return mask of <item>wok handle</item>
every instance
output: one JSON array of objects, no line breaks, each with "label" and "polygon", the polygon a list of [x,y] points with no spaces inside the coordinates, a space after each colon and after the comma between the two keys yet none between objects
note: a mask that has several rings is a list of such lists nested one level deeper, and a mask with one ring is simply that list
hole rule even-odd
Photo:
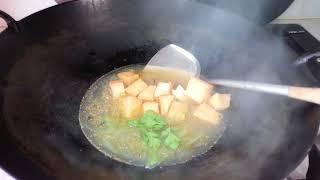
[{"label": "wok handle", "polygon": [[19,23],[12,17],[8,14],[3,11],[0,10],[0,17],[3,18],[7,25],[10,30],[14,32],[20,32],[20,30]]},{"label": "wok handle", "polygon": [[320,48],[316,48],[316,49],[308,53],[306,53],[298,57],[294,63],[294,65],[298,66],[304,64],[309,63],[307,62],[314,58],[316,58],[317,61],[320,61],[318,60],[320,57]]},{"label": "wok handle", "polygon": [[289,86],[288,91],[288,97],[289,97],[300,100],[313,103],[320,105],[320,88],[313,88],[301,87]]}]

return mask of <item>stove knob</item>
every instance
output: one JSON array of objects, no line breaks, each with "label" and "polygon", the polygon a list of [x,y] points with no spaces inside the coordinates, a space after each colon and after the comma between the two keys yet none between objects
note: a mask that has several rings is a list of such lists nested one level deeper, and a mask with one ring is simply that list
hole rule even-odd
[{"label": "stove knob", "polygon": [[320,82],[320,56],[315,56],[317,57],[314,57],[308,60],[306,64],[309,70],[314,77]]}]

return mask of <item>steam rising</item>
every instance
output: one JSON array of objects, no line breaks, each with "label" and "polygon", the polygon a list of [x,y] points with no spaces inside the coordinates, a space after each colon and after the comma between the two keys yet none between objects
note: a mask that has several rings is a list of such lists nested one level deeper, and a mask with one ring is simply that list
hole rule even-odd
[{"label": "steam rising", "polygon": [[[204,78],[227,78],[279,84],[301,84],[305,83],[290,66],[295,57],[280,40],[272,36],[256,25],[236,15],[195,2],[183,1],[158,1],[144,3],[141,9],[137,12],[142,20],[137,23],[143,27],[148,27],[148,31],[142,31],[146,36],[160,41],[165,40],[178,45],[193,53],[200,62]],[[271,179],[278,178],[274,166],[281,168],[284,173],[291,171],[288,167],[274,161],[272,157],[283,155],[281,151],[290,150],[283,147],[287,141],[287,137],[291,129],[289,120],[291,117],[289,109],[300,105],[294,103],[282,97],[256,93],[233,90],[234,102],[230,115],[230,124],[229,133],[233,135],[226,139],[235,144],[224,147],[226,151],[234,151],[226,159],[239,162],[233,164],[231,169],[226,170],[226,174],[231,173],[230,177],[241,171],[246,171],[247,166],[253,166],[250,175],[239,179],[258,179],[266,174]],[[251,1],[250,7],[246,8],[249,12],[251,7],[257,11],[252,14],[260,19],[264,5],[256,1]],[[214,169],[216,161],[209,161]],[[287,157],[294,156],[288,152]],[[239,4],[235,3],[235,7]]]},{"label": "steam rising", "polygon": [[260,22],[264,20],[267,16],[269,12],[268,11],[272,10],[273,13],[279,12],[280,13],[283,11],[280,5],[276,8],[274,8],[274,6],[275,2],[271,0],[227,0],[229,1],[221,0],[198,0],[201,2],[208,4],[214,5],[214,6],[224,10],[229,11],[242,16],[246,18],[256,22]]}]

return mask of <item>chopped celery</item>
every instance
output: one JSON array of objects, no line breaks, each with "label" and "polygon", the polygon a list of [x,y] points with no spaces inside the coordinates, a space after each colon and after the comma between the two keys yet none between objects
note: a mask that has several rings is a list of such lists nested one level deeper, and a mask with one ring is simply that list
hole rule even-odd
[{"label": "chopped celery", "polygon": [[129,128],[130,127],[138,128],[140,132],[143,141],[147,146],[149,148],[148,151],[149,157],[148,162],[148,166],[153,166],[151,165],[157,164],[161,162],[161,157],[159,157],[158,151],[161,145],[162,144],[171,149],[176,150],[179,146],[181,141],[179,137],[175,135],[171,128],[168,127],[168,125],[163,117],[157,114],[152,111],[146,111],[139,119],[133,120],[128,121]]}]

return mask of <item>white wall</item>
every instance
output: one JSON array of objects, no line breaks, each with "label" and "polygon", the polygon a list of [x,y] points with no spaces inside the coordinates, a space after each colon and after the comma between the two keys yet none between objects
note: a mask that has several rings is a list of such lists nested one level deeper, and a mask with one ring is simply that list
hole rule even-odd
[{"label": "white wall", "polygon": [[303,19],[316,18],[320,18],[320,0],[295,0],[291,5],[288,10],[281,15],[278,19]]},{"label": "white wall", "polygon": [[15,20],[20,20],[25,17],[36,12],[46,8],[58,4],[54,1],[56,0],[0,0],[0,10],[1,10],[12,16]]},{"label": "white wall", "polygon": [[[27,16],[41,10],[52,6],[56,4],[55,0],[0,0],[0,9],[8,14],[18,21]],[[0,34],[7,26],[4,20],[0,18]]]}]

